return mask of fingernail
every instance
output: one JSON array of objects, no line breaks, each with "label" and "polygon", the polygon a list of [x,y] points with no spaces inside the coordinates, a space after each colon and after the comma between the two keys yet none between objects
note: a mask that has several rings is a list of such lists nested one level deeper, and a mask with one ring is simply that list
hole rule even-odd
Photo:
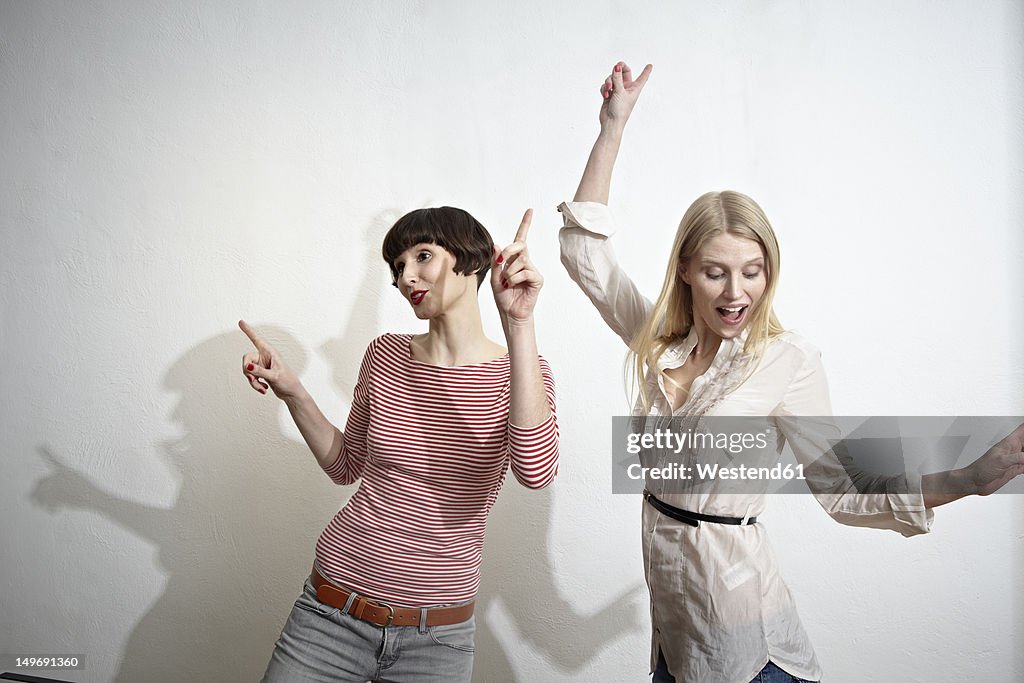
[{"label": "fingernail", "polygon": [[265,394],[266,392],[266,390],[265,389],[261,389],[258,391],[262,394]]},{"label": "fingernail", "polygon": [[247,369],[248,371],[252,371],[254,369],[254,365],[250,363],[250,364],[247,365]]},{"label": "fingernail", "polygon": [[616,72],[620,72],[621,70],[621,66],[620,64],[616,64],[614,69]]},{"label": "fingernail", "polygon": [[500,253],[496,259],[496,263],[499,264],[503,263],[503,257]]},{"label": "fingernail", "polygon": [[508,288],[508,282],[505,280],[502,281],[503,288]]}]

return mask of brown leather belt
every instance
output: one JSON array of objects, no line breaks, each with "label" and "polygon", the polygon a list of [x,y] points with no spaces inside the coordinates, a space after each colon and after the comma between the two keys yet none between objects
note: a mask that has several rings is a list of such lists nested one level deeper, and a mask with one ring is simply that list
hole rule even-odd
[{"label": "brown leather belt", "polygon": [[[347,612],[351,616],[382,627],[391,626],[417,626],[420,624],[422,608],[397,607],[367,599],[356,594]],[[311,581],[316,591],[317,598],[323,603],[344,610],[352,593],[332,583],[318,572],[314,566],[311,576]],[[448,625],[464,622],[472,616],[474,611],[474,602],[470,602],[450,607],[442,607],[426,608],[426,626]]]}]

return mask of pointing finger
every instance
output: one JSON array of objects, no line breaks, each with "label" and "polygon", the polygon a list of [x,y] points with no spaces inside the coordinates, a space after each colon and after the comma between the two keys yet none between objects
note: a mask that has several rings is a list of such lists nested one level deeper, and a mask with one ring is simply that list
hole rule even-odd
[{"label": "pointing finger", "polygon": [[514,241],[519,242],[525,242],[532,220],[533,211],[531,207],[525,211]]},{"label": "pointing finger", "polygon": [[249,324],[243,320],[239,320],[238,323],[239,328],[243,331],[257,349],[261,349],[265,346],[262,339],[260,338]]},{"label": "pointing finger", "polygon": [[634,81],[635,85],[642,89],[649,77],[653,69],[653,64],[647,64],[641,73]]}]

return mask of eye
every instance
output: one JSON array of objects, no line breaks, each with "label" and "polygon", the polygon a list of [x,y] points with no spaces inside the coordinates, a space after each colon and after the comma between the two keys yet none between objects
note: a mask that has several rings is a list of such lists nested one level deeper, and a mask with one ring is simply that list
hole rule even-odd
[{"label": "eye", "polygon": [[705,275],[709,278],[708,279],[716,281],[725,278],[725,272],[709,272]]},{"label": "eye", "polygon": [[744,277],[747,279],[752,280],[757,278],[760,277],[762,271],[758,271],[750,273],[744,273]]},{"label": "eye", "polygon": [[433,255],[428,251],[422,251],[417,254],[417,262],[424,262],[430,259]]}]

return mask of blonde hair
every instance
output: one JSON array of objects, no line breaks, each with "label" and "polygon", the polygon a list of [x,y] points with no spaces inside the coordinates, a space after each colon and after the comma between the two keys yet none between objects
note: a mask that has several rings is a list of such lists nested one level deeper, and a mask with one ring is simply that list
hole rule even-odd
[{"label": "blonde hair", "polygon": [[645,415],[650,409],[650,399],[646,389],[650,373],[656,370],[658,359],[668,346],[688,335],[693,324],[693,307],[691,287],[682,280],[678,266],[694,255],[708,240],[725,233],[752,240],[759,244],[766,257],[766,286],[763,296],[751,312],[744,351],[751,359],[748,372],[752,371],[769,341],[784,331],[773,310],[772,304],[778,278],[780,259],[778,244],[773,229],[759,205],[747,195],[733,191],[707,192],[692,203],[682,218],[674,240],[662,290],[644,324],[630,342],[630,363],[633,375],[631,385],[638,388]]}]

